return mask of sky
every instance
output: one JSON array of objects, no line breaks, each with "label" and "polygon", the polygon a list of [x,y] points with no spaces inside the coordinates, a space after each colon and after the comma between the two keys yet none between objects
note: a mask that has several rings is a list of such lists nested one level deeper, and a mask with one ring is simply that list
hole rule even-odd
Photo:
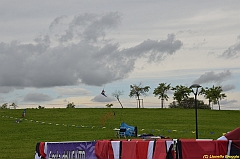
[{"label": "sky", "polygon": [[[30,108],[36,108],[40,105],[46,108],[65,108],[67,104],[73,102],[77,108],[105,108],[107,104],[113,103],[113,108],[121,108],[120,103],[111,95],[116,91],[123,91],[120,100],[124,108],[136,108],[138,100],[129,97],[130,85],[151,86],[147,96],[141,96],[144,108],[160,108],[160,100],[152,94],[154,90],[160,83],[167,83],[174,87],[178,85],[189,86],[196,83],[204,87],[221,86],[227,97],[220,101],[221,109],[240,110],[240,56],[240,9],[239,11],[240,1],[210,0],[195,1],[187,0],[179,2],[175,1],[157,0],[142,1],[136,0],[101,0],[97,1],[89,0],[53,0],[49,1],[45,0],[11,0],[0,0],[0,104],[7,103],[15,103],[19,109]],[[169,100],[164,102],[166,109],[173,100],[173,91],[168,91]],[[100,95],[103,88],[107,97]],[[200,95],[198,99],[208,102]],[[213,109],[218,109],[218,105],[214,105]],[[194,93],[189,96],[194,98]]]}]

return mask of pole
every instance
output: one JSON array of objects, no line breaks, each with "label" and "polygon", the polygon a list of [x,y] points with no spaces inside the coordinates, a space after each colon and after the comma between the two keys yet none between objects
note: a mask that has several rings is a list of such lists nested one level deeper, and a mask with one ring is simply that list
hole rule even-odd
[{"label": "pole", "polygon": [[[197,98],[198,88],[203,87],[198,84],[194,84],[189,87],[191,88],[193,93],[194,93],[195,97],[195,115],[196,129],[196,133],[195,131],[196,135],[196,139],[198,139],[198,123],[197,110],[197,106],[198,102],[197,104]],[[193,88],[196,88],[196,92],[194,92]]]},{"label": "pole", "polygon": [[196,128],[196,139],[198,139],[198,123],[197,110],[197,93],[194,93],[195,97],[195,114]]}]

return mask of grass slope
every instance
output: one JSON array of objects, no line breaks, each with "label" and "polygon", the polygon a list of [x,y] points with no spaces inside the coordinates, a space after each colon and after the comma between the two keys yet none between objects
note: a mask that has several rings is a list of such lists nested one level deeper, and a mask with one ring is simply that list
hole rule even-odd
[{"label": "grass slope", "polygon": [[[1,119],[0,120],[0,131],[1,135],[0,140],[0,158],[7,159],[11,158],[18,159],[23,159],[34,158],[35,146],[37,142],[44,141],[84,141],[104,139],[115,139],[113,129],[118,128],[121,122],[123,121],[132,126],[138,126],[138,134],[147,133],[151,133],[155,135],[169,136],[171,138],[195,138],[195,113],[194,109],[137,109],[133,109],[93,108],[95,109],[87,108],[82,108],[80,109],[27,109],[25,118],[19,123],[14,122],[18,119],[21,119],[21,115],[24,110],[19,109],[13,110],[0,110]],[[198,110],[198,120],[199,138],[208,138],[215,139],[219,137],[224,133],[232,130],[239,126],[240,111],[224,110],[220,111],[214,110]]]}]

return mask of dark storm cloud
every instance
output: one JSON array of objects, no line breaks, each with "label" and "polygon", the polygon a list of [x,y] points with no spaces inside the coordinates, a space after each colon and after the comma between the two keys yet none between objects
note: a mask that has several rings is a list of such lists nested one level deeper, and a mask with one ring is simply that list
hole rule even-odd
[{"label": "dark storm cloud", "polygon": [[222,55],[220,57],[226,58],[227,59],[234,58],[238,58],[240,54],[240,36],[238,36],[238,41],[234,45],[229,47],[228,49],[224,51]]},{"label": "dark storm cloud", "polygon": [[85,84],[99,86],[118,80],[126,78],[134,69],[136,60],[143,57],[148,59],[151,62],[158,62],[164,59],[165,56],[171,55],[181,48],[182,44],[181,40],[176,40],[174,34],[169,34],[165,40],[147,40],[135,46],[128,48],[120,49],[120,43],[114,43],[109,39],[106,38],[109,31],[119,26],[121,19],[121,15],[116,12],[111,13],[101,14],[86,14],[75,16],[72,20],[65,16],[57,17],[50,25],[48,35],[42,35],[34,39],[34,43],[23,44],[20,42],[15,41],[10,43],[0,43],[0,86],[19,87],[48,87],[74,85],[81,82]]},{"label": "dark storm cloud", "polygon": [[50,101],[53,99],[51,97],[45,94],[41,93],[28,93],[24,98],[24,102],[41,102]]},{"label": "dark storm cloud", "polygon": [[14,89],[13,87],[9,87],[3,86],[5,87],[0,87],[0,93],[5,93],[3,94],[8,93],[9,93],[15,90]]},{"label": "dark storm cloud", "polygon": [[203,84],[204,83],[209,83],[213,82],[216,83],[220,83],[231,77],[232,73],[228,70],[225,70],[225,71],[218,73],[213,72],[215,71],[207,72],[199,77],[199,78],[194,81],[193,83]]}]

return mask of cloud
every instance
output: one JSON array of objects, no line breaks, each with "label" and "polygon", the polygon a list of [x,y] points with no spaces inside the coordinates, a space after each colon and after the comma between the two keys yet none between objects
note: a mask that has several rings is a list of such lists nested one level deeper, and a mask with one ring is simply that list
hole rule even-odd
[{"label": "cloud", "polygon": [[29,93],[24,97],[24,101],[27,102],[41,102],[50,101],[53,99],[51,97],[45,94],[41,93]]},{"label": "cloud", "polygon": [[59,95],[60,93],[60,96],[65,95],[71,95],[69,96],[76,95],[89,95],[91,92],[85,89],[81,88],[57,88],[56,90]]},{"label": "cloud", "polygon": [[99,14],[87,13],[80,15],[75,16],[71,21],[67,16],[62,16],[55,18],[53,22],[50,24],[49,28],[50,32],[49,34],[52,38],[51,37],[52,42],[56,41],[62,44],[69,44],[67,43],[72,42],[76,43],[80,41],[92,42],[94,43],[102,41],[105,37],[108,30],[114,29],[120,24],[121,20],[121,15],[117,12],[109,12],[111,13]]},{"label": "cloud", "polygon": [[206,40],[204,39],[203,41],[195,43],[193,43],[193,47],[190,49],[198,49],[202,47],[203,45],[207,44]]},{"label": "cloud", "polygon": [[226,85],[222,86],[223,91],[227,91],[237,88],[233,85]]},{"label": "cloud", "polygon": [[235,103],[237,103],[237,100],[221,100],[220,103],[221,105],[225,105]]},{"label": "cloud", "polygon": [[0,87],[0,93],[9,93],[15,90],[14,89],[13,87],[2,86],[4,87]]},{"label": "cloud", "polygon": [[135,58],[142,57],[147,57],[149,60],[149,62],[158,62],[164,59],[163,57],[166,55],[171,55],[181,48],[183,44],[180,40],[175,40],[175,34],[169,34],[166,40],[158,40],[160,41],[154,40],[149,40],[151,39],[146,40],[140,44],[134,47],[124,50],[126,56],[130,56],[129,55]]},{"label": "cloud", "polygon": [[136,61],[140,58],[147,58],[149,62],[158,62],[164,59],[164,57],[171,55],[181,48],[183,44],[180,40],[176,40],[175,34],[169,34],[166,39],[160,40],[146,40],[139,44],[128,48],[120,49],[120,43],[113,43],[112,40],[106,38],[109,31],[118,27],[121,21],[121,15],[117,12],[109,12],[111,13],[99,14],[86,14],[75,16],[72,20],[66,16],[57,17],[49,26],[49,33],[35,38],[33,43],[24,44],[20,42],[16,41],[9,43],[0,42],[0,86],[19,87],[35,87],[40,88],[44,87],[65,86],[78,85],[76,84],[83,83],[87,85],[99,86],[119,80],[123,79],[128,77],[130,73],[134,70]]},{"label": "cloud", "polygon": [[6,102],[4,98],[0,96],[0,103],[5,103]]},{"label": "cloud", "polygon": [[238,36],[238,41],[234,45],[229,47],[228,49],[224,51],[222,55],[220,55],[220,57],[228,59],[233,58],[238,58],[240,54],[240,36]]},{"label": "cloud", "polygon": [[175,34],[197,34],[198,32],[194,30],[188,29],[184,29],[186,30],[180,30]]},{"label": "cloud", "polygon": [[116,101],[116,99],[112,97],[107,96],[109,97],[104,97],[104,96],[100,94],[100,95],[95,96],[92,100],[91,98],[91,101],[96,102],[109,102]]},{"label": "cloud", "polygon": [[[51,23],[49,27],[49,31],[52,32],[62,31],[63,27],[63,26],[67,21],[68,17],[64,15],[59,17],[58,17],[54,19],[52,23]],[[61,26],[59,29],[58,26]]]},{"label": "cloud", "polygon": [[231,77],[232,73],[228,70],[225,70],[225,71],[218,73],[213,72],[215,71],[207,72],[199,77],[199,78],[192,82],[195,83],[201,84],[205,83],[209,83],[213,82],[218,83],[218,84]]}]

